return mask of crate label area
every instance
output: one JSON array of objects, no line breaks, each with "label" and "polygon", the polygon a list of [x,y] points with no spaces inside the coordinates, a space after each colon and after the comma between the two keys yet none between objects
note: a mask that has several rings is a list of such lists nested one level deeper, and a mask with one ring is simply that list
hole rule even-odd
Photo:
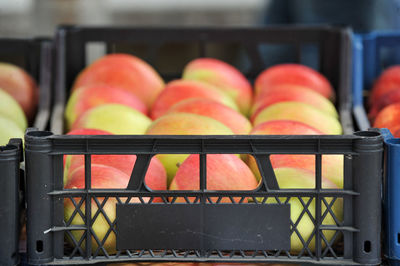
[{"label": "crate label area", "polygon": [[167,205],[161,204],[117,204],[116,215],[117,250],[148,249],[183,249],[200,250],[205,247],[217,250],[232,250],[240,248],[242,250],[255,250],[259,249],[270,250],[290,250],[290,205],[266,204],[245,204],[241,205],[231,204],[172,204]]}]

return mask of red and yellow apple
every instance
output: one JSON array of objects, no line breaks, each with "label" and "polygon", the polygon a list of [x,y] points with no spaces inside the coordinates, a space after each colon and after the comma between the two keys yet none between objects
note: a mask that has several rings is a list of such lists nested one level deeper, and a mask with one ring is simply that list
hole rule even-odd
[{"label": "red and yellow apple", "polygon": [[[253,135],[321,135],[321,132],[305,124],[299,122],[286,120],[277,120],[263,123],[254,128],[250,134]],[[306,169],[314,173],[316,168],[315,164],[316,162],[314,155],[284,154],[276,154],[270,156],[271,163],[274,168],[289,167]],[[322,176],[334,183],[338,188],[343,188],[343,171],[344,167],[343,162],[343,155],[322,155],[321,172]],[[253,156],[248,156],[247,162],[250,168],[253,172],[258,180],[260,180],[261,176],[256,162]]]},{"label": "red and yellow apple", "polygon": [[72,130],[86,128],[104,130],[116,134],[144,134],[151,123],[150,119],[142,113],[125,105],[117,104],[104,104],[90,109],[81,115],[74,123],[71,128]]},{"label": "red and yellow apple", "polygon": [[[136,155],[111,155],[105,155],[91,155],[91,165],[103,165],[115,168],[123,172],[130,177],[136,160]],[[160,161],[155,157],[153,157],[150,162],[145,178],[145,182],[146,186],[153,190],[167,190],[167,181],[166,172]],[[64,155],[64,184],[67,184],[69,179],[74,175],[74,171],[85,164],[84,155]],[[67,135],[109,135],[111,134],[105,131],[89,129],[81,129],[79,130],[72,131]],[[161,202],[161,198],[155,198],[153,202]]]},{"label": "red and yellow apple", "polygon": [[22,131],[24,131],[27,127],[27,120],[25,116],[24,112],[21,107],[15,99],[9,94],[5,91],[0,88],[0,116],[2,116],[15,122]]},{"label": "red and yellow apple", "polygon": [[214,119],[222,123],[231,129],[234,134],[248,134],[252,128],[251,124],[248,119],[238,112],[224,105],[212,100],[199,98],[195,98],[191,99],[185,100],[174,105],[169,109],[168,113],[189,113],[201,115],[209,117]]},{"label": "red and yellow apple", "polygon": [[[115,168],[103,165],[99,165],[93,164],[91,171],[91,187],[94,189],[108,189],[112,188],[117,189],[124,189],[127,187],[130,177],[123,172]],[[101,242],[105,238],[110,228],[110,226],[102,213],[100,213],[92,223],[91,228]],[[65,187],[67,189],[85,189],[85,172],[84,165],[75,170]],[[76,208],[70,199],[64,199],[64,218],[67,223],[71,218],[72,220],[70,225],[81,225],[85,223],[81,216],[77,213],[73,219],[72,216]],[[107,199],[107,201],[102,208],[111,222],[114,222],[116,215],[116,204],[118,203],[117,199],[112,197]],[[111,231],[104,243],[103,247],[110,254],[116,253],[116,237],[113,231]],[[97,203],[93,200],[91,202],[91,218],[94,218],[98,209]],[[71,233],[78,242],[84,231],[82,230],[72,230]],[[92,236],[92,251],[94,252],[98,247],[96,240]],[[84,214],[85,208],[85,203],[84,202],[80,208]],[[101,203],[106,199],[98,197],[98,201]],[[78,204],[81,198],[73,198]],[[83,243],[81,248],[85,248],[85,243]],[[72,243],[72,242],[68,237],[67,240]],[[132,201],[139,202],[136,199]]]},{"label": "red and yellow apple", "polygon": [[33,79],[26,71],[19,67],[8,63],[0,63],[0,88],[10,94],[19,104],[23,110],[28,119],[28,120],[32,120],[34,116],[38,102],[38,88],[35,81]]},{"label": "red and yellow apple", "polygon": [[236,103],[242,114],[247,115],[251,104],[253,91],[251,85],[245,76],[237,69],[231,65],[217,59],[211,58],[199,58],[190,62],[185,68],[183,72],[183,79],[202,81],[215,86],[228,94]]},{"label": "red and yellow apple", "polygon": [[102,85],[106,85],[120,88],[128,91],[134,94],[150,108],[160,92],[164,89],[164,82],[160,76],[148,63],[137,57],[127,54],[109,54],[97,60],[81,72],[77,78],[73,86],[73,90],[83,87]]},{"label": "red and yellow apple", "polygon": [[264,122],[276,120],[291,120],[301,122],[310,126],[326,134],[342,134],[342,129],[341,125],[338,120],[334,117],[323,112],[311,105],[299,102],[288,101],[286,102],[282,102],[276,103],[266,107],[257,114],[254,118],[253,124],[256,126]]},{"label": "red and yellow apple", "polygon": [[211,85],[202,82],[189,80],[176,80],[167,84],[165,88],[161,93],[154,103],[153,107],[151,111],[151,115],[152,119],[156,119],[165,114],[173,105],[178,103],[184,100],[192,98],[203,98],[213,100],[226,105],[237,111],[237,107],[234,101],[226,94],[215,87]]},{"label": "red and yellow apple", "polygon": [[338,117],[338,114],[336,110],[334,105],[327,99],[320,94],[312,90],[305,87],[294,85],[279,85],[267,90],[259,95],[256,99],[251,112],[253,118],[262,110],[267,107],[275,103],[286,101],[296,101],[305,103],[309,104],[322,111],[334,117]]},{"label": "red and yellow apple", "polygon": [[[300,220],[296,227],[300,235],[306,244],[315,229],[313,219],[316,219],[316,212],[315,199],[311,199],[310,197],[301,197],[305,205],[311,200],[311,202],[307,209],[312,216],[312,219],[307,213],[301,214],[305,208],[298,197],[292,197],[287,201],[290,205],[290,217],[293,224],[296,224],[297,220]],[[295,168],[275,168],[274,172],[280,189],[315,189],[315,175],[311,171]],[[304,246],[297,233],[293,230],[290,240],[291,246],[290,253],[297,254],[302,250]],[[336,199],[331,209],[338,221],[343,221],[343,203],[341,199]],[[321,225],[337,225],[331,213],[327,211],[327,214],[323,220]],[[329,189],[337,189],[337,186],[325,178],[322,178],[322,187]],[[327,240],[331,241],[336,232],[333,230],[326,230],[322,232]],[[315,235],[307,246],[311,251],[315,252]],[[277,203],[277,200],[273,197],[269,197],[266,202],[269,203]],[[324,214],[326,210],[326,205],[322,203],[321,206],[321,213]],[[332,197],[325,197],[326,202],[329,204],[334,200]],[[280,197],[279,200],[286,203],[287,197]],[[321,240],[323,248],[325,245],[324,241]]]},{"label": "red and yellow apple", "polygon": [[112,103],[125,105],[137,110],[146,115],[147,115],[147,108],[145,104],[138,98],[133,94],[125,90],[116,87],[101,85],[97,86],[93,86],[81,88],[78,89],[72,93],[67,103],[65,111],[65,116],[68,128],[71,127],[77,118],[88,110],[97,106],[105,104],[110,104]]},{"label": "red and yellow apple", "polygon": [[[206,161],[207,166],[206,179],[207,177],[206,186],[207,190],[253,190],[257,188],[258,183],[252,172],[244,162],[234,154],[212,154],[207,156]],[[199,190],[200,184],[199,155],[193,154],[188,157],[180,166],[169,188],[171,190]],[[224,198],[219,202],[231,202],[230,198]],[[185,202],[184,199],[179,198],[176,202]]]},{"label": "red and yellow apple", "polygon": [[1,116],[0,117],[0,146],[7,145],[11,137],[12,138],[19,138],[24,139],[24,131],[20,128],[18,124],[17,124],[12,120],[8,118]]},{"label": "red and yellow apple", "polygon": [[[151,124],[146,133],[149,135],[230,135],[234,133],[226,126],[217,120],[204,116],[188,113],[173,113],[162,116]],[[165,167],[167,174],[169,185],[176,172],[182,163],[188,156],[187,154],[159,154],[157,157]]]},{"label": "red and yellow apple", "polygon": [[255,84],[256,96],[276,86],[286,84],[302,86],[309,88],[332,100],[336,97],[333,89],[330,83],[323,75],[316,71],[304,65],[298,64],[280,64],[271,67],[262,72],[256,79]]}]

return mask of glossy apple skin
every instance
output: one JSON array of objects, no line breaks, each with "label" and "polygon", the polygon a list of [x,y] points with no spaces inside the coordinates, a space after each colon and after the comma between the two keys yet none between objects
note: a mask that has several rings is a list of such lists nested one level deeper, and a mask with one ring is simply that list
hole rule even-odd
[{"label": "glossy apple skin", "polygon": [[13,120],[0,116],[0,146],[8,145],[10,138],[19,138],[24,139],[24,133],[21,129]]},{"label": "glossy apple skin", "polygon": [[90,109],[81,115],[74,123],[71,128],[71,130],[86,128],[104,130],[116,134],[124,135],[137,134],[144,134],[151,123],[151,119],[140,112],[127,106],[119,104],[104,104]]},{"label": "glossy apple skin", "polygon": [[259,74],[255,81],[255,85],[256,95],[257,95],[269,89],[279,85],[288,84],[302,86],[312,89],[319,93],[325,97],[331,100],[335,100],[335,93],[330,83],[323,75],[309,67],[303,65],[297,64],[280,64],[271,67]]},{"label": "glossy apple skin", "polygon": [[[148,129],[146,133],[148,135],[232,135],[233,133],[228,127],[216,120],[208,117],[189,113],[172,113],[163,116],[153,122]],[[165,167],[168,178],[168,183],[169,185],[179,167],[188,156],[188,154],[158,154],[157,157]]]},{"label": "glossy apple skin", "polygon": [[[107,166],[92,164],[91,175],[91,185],[92,189],[108,189],[112,188],[117,189],[124,189],[127,187],[129,180],[129,176],[115,168]],[[74,173],[65,187],[67,189],[85,189],[85,172],[84,165],[74,171]],[[99,214],[92,224],[92,228],[94,232],[99,239],[103,240],[110,228],[110,226],[104,216]],[[108,199],[103,208],[108,217],[111,222],[114,222],[116,215],[116,205],[118,202],[116,198],[108,198]],[[112,231],[108,236],[103,246],[110,255],[116,253],[116,236]],[[64,219],[67,223],[72,217],[75,207],[70,199],[64,199]],[[81,225],[86,223],[78,213],[71,221],[71,225]],[[93,219],[99,207],[93,199],[91,202],[91,213]],[[83,230],[73,230],[71,232],[75,239],[79,240],[83,233]],[[92,236],[92,252],[95,252],[98,246],[96,240]],[[85,204],[82,204],[81,211],[85,214]],[[78,204],[81,198],[73,198]],[[98,198],[99,202],[103,202],[104,198]],[[138,202],[140,201],[135,199],[130,202]],[[68,238],[67,239],[73,246],[73,242]],[[121,198],[122,202],[127,199]],[[85,248],[84,242],[81,247]]]},{"label": "glossy apple skin", "polygon": [[197,98],[185,100],[172,106],[168,112],[169,113],[189,113],[201,115],[209,117],[214,119],[222,123],[231,129],[234,134],[248,134],[252,128],[250,121],[242,114],[224,105],[212,100]]},{"label": "glossy apple skin", "polygon": [[320,94],[312,90],[305,87],[293,85],[280,85],[267,90],[261,94],[257,97],[251,111],[252,119],[254,119],[260,111],[269,106],[276,103],[287,101],[296,101],[305,103],[313,106],[323,112],[337,118],[338,114],[335,107],[332,102],[327,99]]},{"label": "glossy apple skin", "polygon": [[29,121],[32,121],[36,112],[37,107],[38,103],[39,90],[37,85],[33,78],[23,69],[17,66],[8,63],[4,63],[0,62],[0,88],[10,94],[20,105]]},{"label": "glossy apple skin", "polygon": [[374,122],[373,127],[380,128],[385,128],[389,129],[392,133],[393,134],[400,130],[400,103],[397,103],[387,106],[379,112]]},{"label": "glossy apple skin", "polygon": [[151,118],[154,120],[160,117],[166,113],[172,106],[184,100],[195,98],[201,98],[213,100],[226,105],[236,110],[238,109],[234,101],[227,95],[213,86],[202,82],[189,80],[175,80],[167,84],[164,90],[159,96],[156,100],[151,111]]},{"label": "glossy apple skin", "polygon": [[129,91],[145,103],[148,108],[151,108],[154,101],[165,86],[164,82],[158,73],[147,63],[141,59],[132,55],[126,54],[109,54],[98,59],[80,73],[75,82],[72,89],[73,91],[81,87],[84,87],[98,85],[107,85],[120,88]]},{"label": "glossy apple skin", "polygon": [[146,105],[137,97],[133,94],[125,90],[116,87],[100,85],[101,86],[93,86],[81,88],[78,89],[72,93],[67,103],[65,111],[65,117],[67,122],[67,126],[71,127],[72,125],[78,117],[90,109],[98,106],[104,104],[108,104],[112,103],[125,105],[139,111],[147,116],[148,112]]},{"label": "glossy apple skin", "polygon": [[0,116],[11,120],[16,123],[21,130],[24,131],[26,130],[28,124],[27,119],[23,110],[17,101],[8,93],[0,88]]},{"label": "glossy apple skin", "polygon": [[[305,124],[299,122],[286,120],[276,120],[278,121],[265,122],[254,128],[250,134],[253,135],[321,135],[323,133]],[[315,155],[283,154],[276,154],[270,156],[271,163],[274,168],[280,168],[284,167],[299,168],[305,169],[315,173]],[[322,155],[321,172],[322,176],[334,183],[338,188],[343,188],[343,171],[344,167],[343,162],[343,155]],[[249,156],[246,161],[258,180],[261,179],[260,171],[254,158],[255,157]]]},{"label": "glossy apple skin", "polygon": [[190,62],[185,68],[183,72],[183,79],[186,79],[202,81],[215,86],[228,94],[236,103],[239,108],[241,113],[247,116],[251,105],[253,94],[252,86],[244,75],[237,69],[231,65],[217,59],[211,58],[199,58]]},{"label": "glossy apple skin", "polygon": [[[311,171],[295,168],[275,168],[274,172],[280,189],[315,189],[315,175]],[[306,212],[302,217],[301,214],[304,209],[303,205],[298,197],[293,197],[287,201],[290,205],[290,217],[293,224],[296,224],[297,220],[300,220],[296,227],[306,244],[315,228],[314,224]],[[303,249],[303,244],[297,234],[298,233],[292,232],[290,241],[291,245],[290,252],[292,254],[298,254]],[[331,209],[339,221],[343,221],[343,200],[337,198]],[[331,213],[328,212],[322,223],[324,225],[337,225]],[[328,180],[322,177],[322,187],[328,189],[337,189],[337,186]],[[307,209],[311,214],[314,219],[316,214],[315,197],[311,202]],[[329,242],[333,237],[336,231],[331,230],[323,232],[324,236]],[[310,242],[308,247],[313,253],[315,250],[315,235]],[[269,197],[266,202],[271,204],[278,202],[274,197]],[[321,204],[321,212],[325,214],[326,208],[325,204]],[[330,197],[325,197],[325,200],[330,203],[334,199]],[[285,197],[279,197],[280,202],[285,202],[287,198]],[[303,202],[307,202],[311,199],[307,197],[302,197]],[[324,240],[321,246],[325,247]]]},{"label": "glossy apple skin", "polygon": [[[136,160],[136,155],[91,155],[91,161],[92,165],[103,165],[115,168],[123,172],[130,177]],[[145,178],[145,183],[147,187],[153,190],[167,190],[167,181],[166,172],[160,161],[155,157],[153,157],[148,168]],[[69,180],[74,173],[75,170],[84,165],[84,155],[64,155],[64,184],[67,184]],[[80,129],[68,133],[68,135],[112,135],[108,132],[99,130],[87,129]],[[162,202],[161,198],[155,198],[152,202]]]},{"label": "glossy apple skin", "polygon": [[317,129],[325,134],[330,134],[335,135],[342,134],[342,128],[340,122],[336,118],[329,115],[319,110],[311,105],[299,102],[289,101],[287,102],[281,102],[273,104],[269,106],[260,111],[256,117],[254,118],[253,125],[256,126],[264,122],[276,120],[291,120],[301,122]]},{"label": "glossy apple skin", "polygon": [[[258,182],[249,168],[240,158],[232,154],[213,154],[211,155],[207,155],[207,179],[206,184],[208,190],[253,190],[257,188]],[[171,190],[199,190],[200,175],[199,168],[199,155],[193,154],[186,159],[179,168],[169,188]],[[220,201],[226,203],[231,203],[230,198],[225,198]],[[185,202],[184,198],[178,198],[176,202]],[[212,199],[217,201],[217,198]]]}]

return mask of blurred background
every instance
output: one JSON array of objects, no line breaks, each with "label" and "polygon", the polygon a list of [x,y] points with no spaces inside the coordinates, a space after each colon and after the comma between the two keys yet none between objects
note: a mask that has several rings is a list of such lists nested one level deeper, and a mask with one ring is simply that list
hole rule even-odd
[{"label": "blurred background", "polygon": [[0,0],[0,36],[25,36],[49,35],[53,34],[55,26],[59,24],[113,25],[229,25],[252,25],[261,23],[263,19],[263,12],[269,1],[259,0],[203,0],[199,1],[165,0],[149,0],[141,1],[131,0]]},{"label": "blurred background", "polygon": [[116,25],[205,25],[239,25],[246,26],[251,25],[300,23],[307,24],[328,23],[352,25],[355,30],[359,32],[377,29],[392,29],[399,28],[400,22],[399,16],[400,0],[261,0],[132,0],[0,0],[0,36],[18,36],[25,37],[43,35],[48,36],[53,34],[57,24]]}]

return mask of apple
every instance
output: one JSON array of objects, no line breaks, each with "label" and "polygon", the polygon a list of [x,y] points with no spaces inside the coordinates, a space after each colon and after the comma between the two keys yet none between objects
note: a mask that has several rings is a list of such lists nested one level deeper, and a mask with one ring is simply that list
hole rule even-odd
[{"label": "apple", "polygon": [[111,54],[102,57],[83,70],[77,78],[73,86],[73,90],[83,87],[98,85],[107,85],[115,87],[119,87],[132,93],[145,103],[149,109],[158,95],[164,89],[164,82],[158,73],[147,63],[141,59],[132,55],[124,54]]},{"label": "apple", "polygon": [[399,103],[400,101],[400,85],[399,88],[391,90],[382,95],[373,102],[368,115],[369,119],[373,122],[377,115],[383,108],[387,106],[395,103]]},{"label": "apple", "polygon": [[80,116],[71,127],[72,130],[77,129],[87,128],[104,130],[116,134],[144,134],[151,123],[150,119],[142,113],[125,105],[117,104],[105,104],[90,109]]},{"label": "apple", "polygon": [[[321,132],[305,124],[296,121],[280,120],[276,120],[274,121],[266,122],[259,125],[252,130],[251,135],[321,135]],[[307,169],[315,174],[315,155],[284,154],[278,154],[270,156],[271,163],[274,168],[289,167]],[[323,155],[321,165],[321,173],[323,177],[331,181],[339,188],[343,188],[343,171],[344,167],[343,160],[343,155]],[[247,163],[258,180],[260,180],[261,176],[256,162],[253,156],[248,156]]]},{"label": "apple", "polygon": [[[280,189],[315,189],[315,175],[311,171],[295,168],[275,168],[274,172]],[[303,239],[307,242],[315,228],[314,224],[308,214],[306,213],[300,218],[301,214],[304,209],[304,207],[298,197],[292,197],[287,201],[290,205],[290,213],[291,221],[295,224],[298,219],[301,218],[296,228]],[[293,254],[297,254],[302,250],[303,245],[297,233],[293,232],[290,239],[291,247],[290,252]],[[343,221],[343,203],[341,199],[337,199],[331,208],[338,221]],[[326,216],[323,220],[321,225],[336,225],[335,221],[331,213],[328,212]],[[325,178],[322,178],[322,187],[329,189],[337,189],[337,186]],[[322,232],[327,240],[330,241],[336,232],[332,230],[326,230]],[[314,198],[308,207],[308,210],[315,220],[315,200]],[[314,236],[308,246],[311,251],[315,252],[315,238]],[[269,197],[266,202],[269,203],[277,203],[277,200],[273,197]],[[321,202],[321,213],[324,214],[326,210],[325,204]],[[311,197],[302,197],[302,199],[306,205]],[[334,199],[331,197],[324,197],[328,204]],[[286,203],[287,197],[280,197],[279,200]],[[324,248],[325,246],[324,241],[321,241]]]},{"label": "apple", "polygon": [[[130,177],[136,160],[136,155],[115,155],[112,154],[108,155],[91,155],[91,165],[103,165],[113,167],[123,172]],[[153,190],[167,190],[167,181],[166,172],[160,161],[155,157],[153,157],[150,162],[145,178],[145,183],[147,187]],[[64,185],[66,185],[76,169],[77,169],[85,165],[84,155],[64,155]],[[67,135],[112,135],[105,131],[89,129],[80,129],[69,132]],[[152,202],[162,202],[162,198],[154,198]]]},{"label": "apple", "polygon": [[227,105],[233,109],[238,110],[236,105],[234,101],[226,94],[215,87],[211,85],[202,82],[189,80],[176,80],[167,84],[163,91],[156,100],[151,111],[151,118],[156,119],[163,115],[175,104],[181,101],[191,98],[204,98],[216,101],[223,104]]},{"label": "apple", "polygon": [[247,115],[251,104],[253,91],[251,85],[245,76],[237,69],[231,65],[217,59],[211,58],[198,58],[187,64],[183,72],[182,78],[184,79],[201,81],[213,85],[227,93],[236,103],[242,114]]},{"label": "apple", "polygon": [[333,89],[331,85],[327,79],[322,75],[318,72],[304,65],[298,64],[280,64],[271,67],[265,70],[260,74],[258,76],[255,81],[255,85],[256,95],[257,95],[275,86],[280,85],[287,84],[303,86],[311,89],[332,100],[336,97]]},{"label": "apple", "polygon": [[[92,164],[91,173],[91,185],[92,189],[124,189],[127,187],[130,177],[123,172],[115,168],[109,166]],[[85,170],[83,166],[75,170],[65,187],[67,189],[85,189]],[[102,241],[110,228],[110,226],[105,218],[103,214],[99,214],[96,219],[92,223],[92,228],[97,237]],[[116,214],[116,205],[118,202],[116,198],[110,197],[104,205],[103,209],[110,221],[114,222]],[[116,235],[111,231],[103,245],[108,254],[112,254],[116,253]],[[64,199],[64,218],[67,223],[70,220],[76,208],[70,199]],[[71,221],[71,225],[81,225],[85,223],[81,216],[77,213]],[[71,233],[78,242],[84,232],[83,230],[72,230]],[[93,219],[98,209],[96,202],[92,199],[91,206],[91,216]],[[94,252],[98,247],[96,240],[92,236],[92,251]],[[85,203],[83,203],[80,209],[84,214],[85,210]],[[139,202],[139,199],[134,198],[129,202]],[[79,204],[80,198],[74,198],[75,202]],[[104,199],[99,197],[98,200],[101,204]],[[74,243],[67,237],[67,238],[72,245]],[[127,200],[121,197],[121,201],[125,201]],[[85,245],[83,241],[82,248],[84,249]]]},{"label": "apple", "polygon": [[370,97],[369,98],[369,102],[371,106],[373,106],[377,100],[378,101],[384,95],[390,91],[395,90],[399,90],[400,88],[400,65],[395,65],[386,69],[378,78],[375,82],[371,91]]},{"label": "apple", "polygon": [[0,115],[0,146],[7,145],[11,137],[12,138],[19,138],[24,139],[24,131],[12,120],[8,118],[4,117]]},{"label": "apple", "polygon": [[97,86],[93,86],[81,88],[74,91],[70,97],[66,106],[65,112],[65,116],[68,128],[71,127],[79,115],[94,107],[104,104],[113,103],[125,105],[137,110],[146,115],[147,115],[147,108],[145,104],[138,98],[133,94],[125,90],[116,87],[101,85]]},{"label": "apple", "polygon": [[[211,154],[207,156],[207,179],[206,184],[207,190],[253,190],[257,188],[258,183],[252,172],[244,162],[234,154]],[[199,183],[200,179],[199,164],[199,154],[192,154],[181,164],[169,188],[171,190],[199,190],[200,186]],[[223,198],[220,202],[229,203],[232,201],[228,198]],[[185,202],[184,198],[178,198],[176,202]],[[217,200],[216,197],[213,201]],[[240,198],[234,200],[240,200]]]},{"label": "apple", "polygon": [[396,138],[400,138],[400,128],[394,132],[393,136]]},{"label": "apple", "polygon": [[[204,116],[188,113],[170,113],[172,114],[167,114],[154,121],[147,130],[146,134],[151,135],[230,135],[234,133],[226,126],[217,120]],[[182,163],[188,156],[187,154],[158,154],[157,157],[165,167],[167,174],[169,185],[176,172]]]},{"label": "apple", "polygon": [[9,94],[5,91],[1,89],[0,90],[0,115],[14,121],[20,128],[24,132],[27,127],[27,120],[25,116],[24,112],[21,107],[15,99]]},{"label": "apple", "polygon": [[342,129],[341,125],[337,119],[319,110],[311,105],[299,102],[286,101],[288,102],[281,102],[270,105],[265,108],[258,113],[254,118],[253,124],[256,126],[264,122],[275,120],[291,120],[301,122],[306,124],[326,134],[342,134]]},{"label": "apple", "polygon": [[214,101],[208,99],[196,98],[190,98],[174,105],[169,109],[168,113],[189,113],[201,115],[209,117],[219,121],[231,129],[234,134],[248,134],[252,128],[251,124],[248,119],[238,112],[224,105]]},{"label": "apple", "polygon": [[266,107],[271,105],[275,103],[286,101],[296,101],[305,103],[309,104],[322,111],[332,116],[337,118],[338,114],[336,110],[334,105],[327,99],[320,94],[312,90],[305,87],[293,85],[279,85],[269,89],[262,93],[257,97],[254,105],[253,105],[251,113],[253,118],[262,110]]},{"label": "apple", "polygon": [[373,127],[380,128],[385,128],[389,129],[392,133],[396,133],[400,128],[400,103],[395,103],[387,106],[379,112],[374,122]]},{"label": "apple", "polygon": [[0,88],[10,94],[19,104],[23,110],[28,119],[32,120],[34,116],[38,102],[38,88],[35,81],[33,79],[26,71],[19,67],[8,63],[0,63]]}]

